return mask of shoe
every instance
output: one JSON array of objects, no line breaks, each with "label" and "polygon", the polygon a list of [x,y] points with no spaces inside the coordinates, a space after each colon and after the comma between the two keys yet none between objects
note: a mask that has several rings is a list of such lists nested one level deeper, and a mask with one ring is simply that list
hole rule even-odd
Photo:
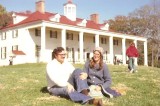
[{"label": "shoe", "polygon": [[89,104],[93,104],[95,106],[103,106],[102,99],[93,99],[89,101]]},{"label": "shoe", "polygon": [[86,89],[85,89],[81,91],[82,94],[87,95],[88,95],[89,91]]},{"label": "shoe", "polygon": [[134,70],[132,69],[131,68],[130,73],[133,73]]},{"label": "shoe", "polygon": [[97,106],[103,106],[103,104],[102,99],[99,99],[98,102]]}]

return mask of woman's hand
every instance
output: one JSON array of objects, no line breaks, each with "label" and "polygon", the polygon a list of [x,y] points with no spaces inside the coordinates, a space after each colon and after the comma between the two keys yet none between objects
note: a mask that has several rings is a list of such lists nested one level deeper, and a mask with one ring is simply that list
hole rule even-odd
[{"label": "woman's hand", "polygon": [[67,89],[68,93],[70,93],[74,91],[75,90],[73,86],[69,83],[67,85]]},{"label": "woman's hand", "polygon": [[83,80],[86,79],[88,75],[86,74],[88,73],[82,72],[79,77],[81,77],[79,78]]}]

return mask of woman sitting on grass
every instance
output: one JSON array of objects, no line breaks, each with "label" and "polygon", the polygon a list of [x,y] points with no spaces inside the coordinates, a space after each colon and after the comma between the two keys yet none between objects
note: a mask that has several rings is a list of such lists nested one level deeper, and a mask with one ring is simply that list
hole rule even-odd
[{"label": "woman sitting on grass", "polygon": [[[93,56],[90,60],[86,62],[84,66],[84,70],[87,74],[88,75],[87,80],[88,85],[91,86],[95,86],[93,87],[95,91],[99,92],[100,91],[103,95],[104,96],[112,98],[115,97],[120,96],[121,94],[110,88],[111,84],[112,80],[111,82],[111,77],[107,66],[103,61],[103,48],[101,47],[97,47],[93,52]],[[94,96],[96,96],[95,94]]]}]

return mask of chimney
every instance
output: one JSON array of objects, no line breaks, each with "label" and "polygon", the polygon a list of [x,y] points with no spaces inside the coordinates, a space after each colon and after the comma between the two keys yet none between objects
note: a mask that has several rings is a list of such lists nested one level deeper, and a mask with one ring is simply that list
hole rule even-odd
[{"label": "chimney", "polygon": [[44,4],[45,0],[37,0],[36,5],[36,11],[38,11],[42,13],[45,13],[45,2]]},{"label": "chimney", "polygon": [[98,24],[99,22],[99,15],[97,14],[91,14],[90,17],[91,21],[92,21]]}]

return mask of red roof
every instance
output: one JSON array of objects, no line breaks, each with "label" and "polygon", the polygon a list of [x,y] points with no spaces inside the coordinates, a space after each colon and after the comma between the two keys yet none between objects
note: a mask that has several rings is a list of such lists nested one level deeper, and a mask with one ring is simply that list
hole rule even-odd
[{"label": "red roof", "polygon": [[[18,15],[28,16],[28,18],[24,19],[24,20],[16,24],[11,24],[7,26],[4,28],[3,29],[16,26],[21,25],[28,23],[42,20],[49,21],[50,21],[50,17],[56,15],[55,13],[48,13],[50,12],[41,13],[37,11],[37,12],[30,13],[26,14],[28,13],[24,14],[20,13]],[[78,26],[77,23],[78,23],[84,19],[77,18],[76,21],[72,21],[70,20],[65,16],[61,15],[60,21],[59,23],[65,24],[69,25]],[[90,20],[87,20],[86,28],[96,29],[100,30],[100,26],[103,24],[97,24],[94,22]]]},{"label": "red roof", "polygon": [[29,11],[25,11],[27,12],[13,12],[17,15],[24,16],[28,16],[33,13]]},{"label": "red roof", "polygon": [[12,50],[13,54],[18,55],[24,55],[26,54],[22,51],[14,50],[13,51]]}]

